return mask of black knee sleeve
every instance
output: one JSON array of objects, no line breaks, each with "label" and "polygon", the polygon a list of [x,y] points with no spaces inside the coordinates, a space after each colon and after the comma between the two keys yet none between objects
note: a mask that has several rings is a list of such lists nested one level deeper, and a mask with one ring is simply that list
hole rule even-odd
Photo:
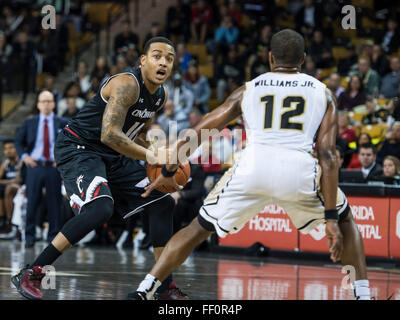
[{"label": "black knee sleeve", "polygon": [[63,234],[72,245],[78,242],[86,235],[90,232],[109,220],[113,214],[114,207],[112,199],[107,197],[101,197],[83,206],[79,214],[68,221],[63,227],[60,232]]},{"label": "black knee sleeve", "polygon": [[149,223],[149,233],[151,241],[153,247],[164,247],[173,234],[173,209],[175,205],[175,201],[169,195],[151,205],[147,208],[144,214],[148,215]]}]

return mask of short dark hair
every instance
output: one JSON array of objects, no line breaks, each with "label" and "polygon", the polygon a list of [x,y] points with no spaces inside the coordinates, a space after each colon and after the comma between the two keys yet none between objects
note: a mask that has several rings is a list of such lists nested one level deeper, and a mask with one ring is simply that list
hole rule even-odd
[{"label": "short dark hair", "polygon": [[304,38],[297,32],[293,30],[289,29],[285,29],[277,33],[272,36],[271,41],[270,47],[272,54],[277,62],[290,65],[298,65],[301,61],[304,55],[305,47]]},{"label": "short dark hair", "polygon": [[158,36],[159,37],[154,37],[148,40],[145,45],[143,50],[143,54],[146,55],[147,55],[148,52],[151,44],[154,43],[165,43],[173,47],[176,52],[176,49],[174,43],[170,40],[164,37]]},{"label": "short dark hair", "polygon": [[9,138],[6,139],[1,142],[3,142],[3,146],[7,144],[12,144],[10,143],[14,144],[15,143],[14,140],[15,139]]},{"label": "short dark hair", "polygon": [[374,145],[371,143],[363,143],[365,144],[361,144],[359,148],[360,151],[362,148],[365,149],[372,149],[374,155],[378,154],[377,153],[377,150],[375,146],[376,145]]}]

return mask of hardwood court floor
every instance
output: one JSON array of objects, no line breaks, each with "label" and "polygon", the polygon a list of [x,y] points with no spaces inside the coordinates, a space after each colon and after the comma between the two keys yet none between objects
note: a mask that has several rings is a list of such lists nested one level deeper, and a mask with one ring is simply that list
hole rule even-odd
[{"label": "hardwood court floor", "polygon": [[[280,260],[273,258],[257,258],[200,252],[196,252],[190,256],[174,274],[175,282],[191,299],[202,300],[354,300],[351,289],[341,289],[343,275],[340,266],[321,262],[312,262]],[[151,251],[131,250],[120,250],[110,247],[74,247],[66,252],[54,265],[57,272],[55,290],[45,290],[44,298],[52,300],[123,300],[129,292],[135,290],[140,282],[153,265],[153,257]],[[33,249],[24,249],[19,241],[13,242],[0,242],[0,300],[16,300],[23,299],[10,282],[10,275],[15,273],[22,266],[32,261],[47,244],[38,242]],[[385,299],[391,295],[393,299],[400,300],[400,270],[390,269],[369,268],[368,272],[372,295],[378,299]]]}]

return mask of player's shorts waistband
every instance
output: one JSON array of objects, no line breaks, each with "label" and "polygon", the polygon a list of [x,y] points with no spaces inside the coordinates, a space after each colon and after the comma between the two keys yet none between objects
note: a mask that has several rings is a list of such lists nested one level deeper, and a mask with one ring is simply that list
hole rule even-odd
[{"label": "player's shorts waistband", "polygon": [[77,138],[79,139],[81,137],[69,128],[66,126],[63,128],[72,134]]}]

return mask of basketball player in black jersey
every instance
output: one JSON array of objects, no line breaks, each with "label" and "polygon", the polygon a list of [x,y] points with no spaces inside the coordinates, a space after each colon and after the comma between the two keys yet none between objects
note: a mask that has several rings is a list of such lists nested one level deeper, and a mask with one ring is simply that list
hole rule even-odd
[{"label": "basketball player in black jersey", "polygon": [[19,169],[20,171],[21,164],[18,160],[18,155],[15,148],[14,141],[10,140],[7,140],[2,143],[4,148],[3,153],[6,159],[2,163],[0,166],[0,219],[3,219],[5,221],[0,221],[1,229],[0,233],[6,234],[10,232],[12,228],[11,221],[13,209],[13,199],[17,192],[20,186],[21,181],[18,175]]},{"label": "basketball player in black jersey", "polygon": [[[76,243],[92,230],[109,220],[114,211],[124,215],[136,208],[151,203],[145,211],[149,216],[150,233],[154,250],[155,259],[158,259],[165,244],[172,235],[172,210],[175,203],[169,195],[158,192],[152,193],[151,199],[145,199],[140,196],[147,183],[145,167],[140,164],[140,160],[163,165],[166,159],[165,153],[151,149],[145,138],[145,128],[150,125],[157,112],[162,109],[168,97],[162,85],[170,75],[175,57],[175,48],[171,41],[161,36],[149,40],[145,45],[140,68],[129,68],[125,71],[109,78],[100,87],[99,91],[68,124],[58,136],[55,147],[55,159],[65,185],[75,216],[64,225],[60,232],[34,262],[23,269],[16,275],[12,277],[12,281],[22,295],[29,299],[43,299],[39,281],[43,276],[43,266],[52,264],[63,252]],[[159,292],[162,299],[188,299],[174,284],[171,278],[164,282],[164,288]]]}]

